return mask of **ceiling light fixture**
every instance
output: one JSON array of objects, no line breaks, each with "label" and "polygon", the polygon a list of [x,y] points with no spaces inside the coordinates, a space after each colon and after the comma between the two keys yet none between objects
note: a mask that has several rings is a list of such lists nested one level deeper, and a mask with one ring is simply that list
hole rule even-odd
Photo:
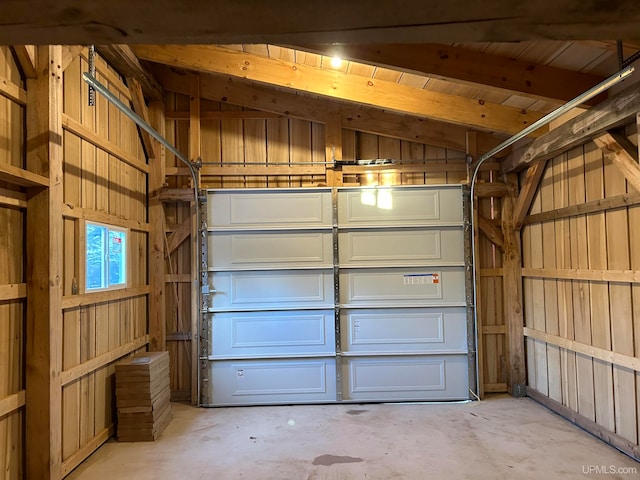
[{"label": "ceiling light fixture", "polygon": [[331,66],[334,68],[339,68],[342,64],[342,59],[338,56],[333,56],[331,60]]}]

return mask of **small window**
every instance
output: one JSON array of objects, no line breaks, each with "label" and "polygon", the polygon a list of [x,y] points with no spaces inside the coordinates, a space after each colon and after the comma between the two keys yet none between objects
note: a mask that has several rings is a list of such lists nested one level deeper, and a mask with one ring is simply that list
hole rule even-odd
[{"label": "small window", "polygon": [[86,222],[86,291],[122,288],[127,286],[127,229],[94,223]]}]

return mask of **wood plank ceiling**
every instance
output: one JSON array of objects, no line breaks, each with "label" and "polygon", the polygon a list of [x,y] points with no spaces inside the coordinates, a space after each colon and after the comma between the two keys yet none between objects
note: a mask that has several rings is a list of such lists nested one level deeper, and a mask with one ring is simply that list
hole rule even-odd
[{"label": "wood plank ceiling", "polygon": [[[201,82],[210,99],[227,101],[245,107],[324,122],[332,115],[340,114],[343,126],[369,131],[375,130],[357,124],[364,117],[375,117],[389,125],[390,136],[428,142],[435,139],[405,127],[402,116],[431,122],[429,126],[421,125],[419,130],[437,130],[435,144],[443,147],[444,138],[462,138],[466,130],[478,130],[499,139],[518,131],[618,70],[618,60],[615,41],[554,41],[549,40],[499,43],[303,45],[294,47],[265,44],[194,45],[139,45],[132,48],[142,61],[165,65],[150,67],[162,84],[176,91],[181,91],[179,74],[176,68],[201,72]],[[638,43],[625,43],[624,56],[629,57],[638,50]],[[607,97],[602,95],[591,101],[592,106]],[[345,60],[336,64],[331,61],[336,55]],[[544,127],[533,136],[545,133]],[[484,142],[487,150],[491,142]]]}]

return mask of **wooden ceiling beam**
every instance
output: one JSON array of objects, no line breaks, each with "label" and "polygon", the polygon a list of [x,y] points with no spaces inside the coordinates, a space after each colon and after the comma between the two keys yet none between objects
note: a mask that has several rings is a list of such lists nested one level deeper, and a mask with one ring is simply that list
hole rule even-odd
[{"label": "wooden ceiling beam", "polygon": [[506,41],[548,39],[637,39],[640,16],[640,3],[633,0],[613,2],[581,2],[574,0],[531,0],[524,2],[497,0],[464,0],[430,3],[419,0],[405,0],[400,4],[386,0],[325,0],[320,9],[317,2],[294,0],[207,2],[189,2],[188,7],[173,0],[158,0],[151,2],[132,2],[128,0],[68,0],[62,1],[40,0],[3,0],[3,16],[0,20],[0,44],[21,44],[214,43],[353,43],[382,42],[395,43],[477,41]]},{"label": "wooden ceiling beam", "polygon": [[[183,46],[177,45],[157,46],[141,45],[134,47],[135,53],[142,59],[181,68],[231,76],[304,93],[322,96],[425,118],[491,131],[513,134],[541,118],[542,114],[464,97],[411,87],[392,82],[274,59],[214,46],[196,45]],[[542,135],[546,130],[542,128],[534,136]]]},{"label": "wooden ceiling beam", "polygon": [[514,150],[502,163],[503,172],[518,171],[539,160],[548,159],[572,148],[585,143],[590,139],[626,123],[631,123],[640,109],[640,83],[636,83],[621,92],[554,129],[547,134],[536,139],[529,144]]},{"label": "wooden ceiling beam", "polygon": [[[514,94],[552,101],[569,101],[604,80],[600,76],[553,67],[491,54],[440,44],[351,44],[349,45],[313,45],[292,47],[326,55],[392,68],[398,68],[404,71],[421,75],[433,76],[461,83],[504,90]],[[591,100],[588,104],[594,105],[605,99],[604,97]]]},{"label": "wooden ceiling beam", "polygon": [[[327,123],[336,111],[340,112],[342,128],[359,131],[461,151],[465,151],[466,128],[431,120],[419,119],[366,107],[351,107],[342,105],[335,101],[326,101],[310,96],[302,96],[217,75],[200,74],[202,98],[269,112],[280,115],[323,123]],[[156,65],[150,69],[168,91],[189,95],[188,76],[164,66]],[[478,133],[479,150],[485,152],[499,144],[504,138],[482,133]]]},{"label": "wooden ceiling beam", "polygon": [[119,72],[123,76],[127,78],[133,78],[139,82],[145,95],[150,100],[162,100],[162,88],[152,74],[143,67],[129,45],[116,44],[114,45],[100,45],[96,46],[96,51]]},{"label": "wooden ceiling beam", "polygon": [[[423,119],[365,107],[355,107],[343,106],[340,110],[343,128],[415,142],[464,152],[466,147],[466,128],[433,120]],[[506,137],[492,135],[482,132],[478,132],[478,150],[484,153],[498,145]]]},{"label": "wooden ceiling beam", "polygon": [[37,78],[36,68],[35,47],[34,45],[14,45],[12,48],[20,66],[26,78]]}]

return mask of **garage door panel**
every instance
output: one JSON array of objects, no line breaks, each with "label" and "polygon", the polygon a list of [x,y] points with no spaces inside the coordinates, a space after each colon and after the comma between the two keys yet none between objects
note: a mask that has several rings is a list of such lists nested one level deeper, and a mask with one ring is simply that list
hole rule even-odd
[{"label": "garage door panel", "polygon": [[326,307],[332,308],[333,304],[333,276],[331,271],[293,271],[286,271],[216,272],[210,276],[212,283],[211,288],[216,291],[213,295],[212,304],[213,310],[224,309],[236,309],[245,310],[297,308]]},{"label": "garage door panel", "polygon": [[465,283],[464,267],[443,267],[426,269],[407,268],[395,269],[388,268],[384,269],[377,268],[357,270],[346,270],[340,273],[340,301],[343,306],[375,306],[440,305],[464,305],[464,287]]},{"label": "garage door panel", "polygon": [[458,185],[442,186],[406,186],[374,188],[214,190],[208,192],[208,262],[210,294],[206,335],[209,361],[202,364],[202,403],[219,406],[338,402],[459,400],[469,398],[469,358],[468,353],[462,188]]},{"label": "garage door panel", "polygon": [[439,229],[414,229],[387,231],[369,229],[343,232],[339,233],[339,257],[341,265],[347,266],[387,265],[391,266],[406,265],[410,266],[421,265],[429,265],[464,264],[463,249],[463,229],[456,227]]},{"label": "garage door panel", "polygon": [[348,400],[404,401],[425,399],[438,400],[456,400],[468,398],[467,363],[467,356],[447,356],[386,357],[370,358],[351,357],[344,360],[343,367],[343,375],[345,379],[343,390],[343,399]]},{"label": "garage door panel", "polygon": [[332,267],[333,263],[332,236],[331,232],[248,232],[246,233],[215,233],[209,236],[209,249],[215,270],[281,268],[315,268]]},{"label": "garage door panel", "polygon": [[460,199],[460,186],[435,189],[413,188],[375,188],[341,189],[338,193],[338,223],[340,227],[371,225],[390,227],[395,226],[417,225],[421,226],[430,225],[439,225],[463,222],[462,205]]},{"label": "garage door panel", "polygon": [[208,224],[217,228],[235,228],[280,227],[324,226],[330,227],[332,223],[332,207],[331,194],[329,190],[316,189],[312,191],[256,191],[252,192],[242,191],[216,191],[209,195],[208,216]]},{"label": "garage door panel", "polygon": [[346,353],[384,354],[405,353],[466,353],[467,348],[465,308],[448,308],[442,309],[434,308],[432,309],[400,309],[342,310],[341,315],[341,348]]},{"label": "garage door panel", "polygon": [[238,358],[282,356],[325,355],[335,355],[335,331],[332,310],[326,311],[314,311],[292,312],[286,311],[231,313],[217,313],[213,315],[210,344],[212,359],[216,359],[233,357]]},{"label": "garage door panel", "polygon": [[336,382],[335,359],[327,358],[325,359],[298,359],[254,361],[220,361],[211,363],[211,373],[210,398],[214,404],[222,405],[227,404],[268,404],[336,401]]}]

